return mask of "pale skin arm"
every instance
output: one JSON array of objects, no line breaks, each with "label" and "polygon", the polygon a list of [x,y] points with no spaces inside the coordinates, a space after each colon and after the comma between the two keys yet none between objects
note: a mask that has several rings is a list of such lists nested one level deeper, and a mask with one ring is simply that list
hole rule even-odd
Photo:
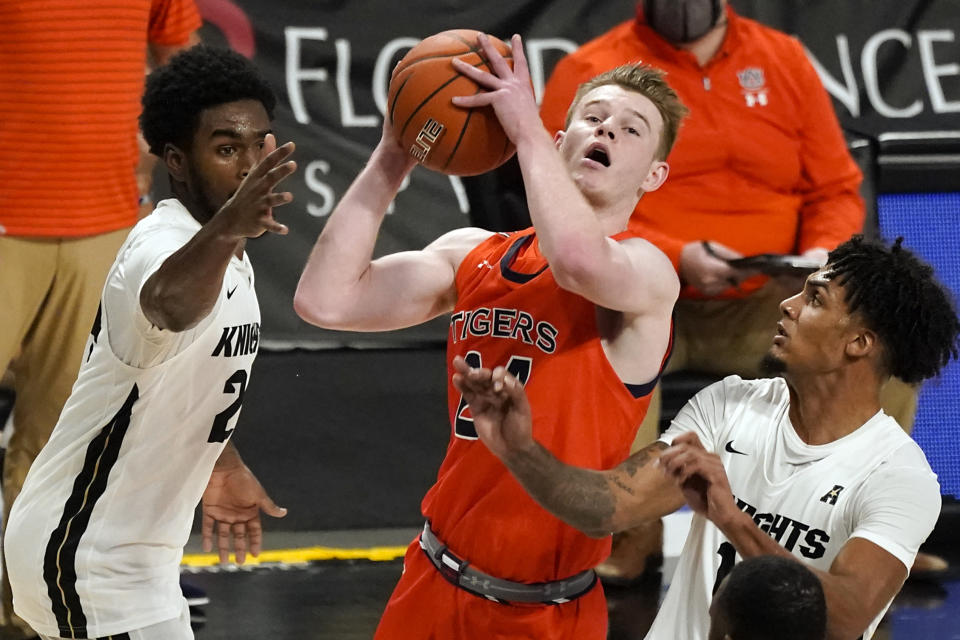
[{"label": "pale skin arm", "polygon": [[[907,568],[896,557],[875,544],[860,538],[851,538],[842,548],[827,572],[811,568],[821,581],[827,602],[829,640],[852,640],[858,637],[900,589],[907,576]],[[677,437],[672,445],[659,459],[663,471],[681,490],[691,508],[713,522],[744,558],[760,555],[774,555],[797,559],[760,529],[748,515],[737,508],[720,457],[706,451],[695,434],[688,433]]]},{"label": "pale skin arm", "polygon": [[[634,314],[661,313],[664,306],[671,307],[679,292],[679,281],[669,259],[651,244],[641,240],[632,240],[618,243],[609,239],[593,210],[570,176],[554,141],[543,127],[533,93],[521,38],[515,35],[512,40],[514,65],[512,69],[484,34],[478,39],[493,73],[483,71],[457,59],[452,60],[455,69],[488,90],[474,95],[454,98],[454,104],[464,107],[492,106],[504,130],[516,146],[531,217],[543,252],[559,285],[605,308]],[[657,163],[649,186],[658,185],[666,175],[666,163]]]},{"label": "pale skin arm", "polygon": [[250,170],[234,194],[223,206],[185,245],[166,259],[158,270],[149,277],[141,289],[139,299],[145,316],[154,326],[179,333],[195,326],[213,309],[221,289],[224,275],[231,258],[247,237],[257,237],[266,232],[286,234],[288,229],[273,218],[273,208],[292,201],[292,194],[288,192],[274,193],[276,186],[295,171],[297,165],[288,159],[295,149],[291,141],[277,148],[273,134],[268,134],[264,143],[262,160]]},{"label": "pale skin arm", "polygon": [[655,443],[636,453],[613,469],[602,471],[580,468],[561,462],[533,438],[530,407],[521,384],[501,366],[495,369],[471,369],[459,355],[454,361],[453,383],[468,403],[479,438],[504,464],[536,501],[559,519],[593,537],[603,537],[673,512],[683,504],[683,496],[677,487],[660,471],[656,462],[665,447],[664,443]]},{"label": "pale skin arm", "polygon": [[221,563],[228,563],[231,544],[238,564],[244,564],[247,552],[256,558],[259,554],[262,546],[262,526],[260,516],[261,511],[275,518],[281,518],[286,515],[287,509],[277,506],[265,491],[257,479],[244,463],[234,445],[229,441],[216,462],[201,501],[202,517],[202,549],[208,552],[212,550],[215,534]]},{"label": "pale skin arm", "polygon": [[452,309],[456,299],[455,276],[459,264],[469,251],[492,233],[478,228],[457,229],[442,236],[422,250],[401,252],[373,260],[372,256],[377,236],[389,204],[416,163],[396,142],[387,117],[381,139],[365,167],[354,181],[329,218],[312,251],[302,273],[294,299],[294,309],[304,321],[326,328],[368,331],[389,330],[418,324]]}]

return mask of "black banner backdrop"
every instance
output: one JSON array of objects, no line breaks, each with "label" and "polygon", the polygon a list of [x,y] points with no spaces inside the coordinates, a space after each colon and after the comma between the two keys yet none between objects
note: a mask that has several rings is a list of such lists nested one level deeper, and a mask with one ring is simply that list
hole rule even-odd
[{"label": "black banner backdrop", "polygon": [[[379,0],[197,0],[206,22],[201,35],[207,43],[229,45],[253,59],[270,79],[280,97],[275,128],[281,140],[296,140],[299,171],[287,183],[297,199],[277,212],[292,231],[287,237],[265,236],[248,244],[256,269],[263,316],[263,345],[269,347],[403,346],[444,340],[446,318],[397,332],[369,334],[324,331],[305,324],[292,311],[292,298],[301,269],[325,220],[378,141],[390,71],[403,54],[421,38],[451,28],[476,28],[506,39],[514,32],[523,35],[538,98],[552,67],[562,55],[633,15],[634,3],[627,0],[514,0],[502,3],[431,0],[408,2]],[[730,0],[740,13],[797,36],[804,44],[832,97],[840,120],[851,138],[876,139],[881,133],[960,130],[960,0]],[[470,203],[462,181],[417,168],[394,202],[378,240],[376,255],[422,247],[444,232],[469,223]]]}]

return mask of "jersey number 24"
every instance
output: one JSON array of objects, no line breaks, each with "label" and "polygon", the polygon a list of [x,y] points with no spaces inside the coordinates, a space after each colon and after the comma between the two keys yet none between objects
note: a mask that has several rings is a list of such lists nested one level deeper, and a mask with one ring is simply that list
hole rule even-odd
[{"label": "jersey number 24", "polygon": [[[475,440],[479,438],[475,428],[473,419],[469,414],[469,407],[461,394],[456,414],[454,432],[456,437],[469,440]],[[512,355],[506,366],[507,371],[517,379],[521,384],[525,386],[530,376],[532,365],[532,359],[528,357]],[[483,367],[481,354],[476,351],[469,351],[463,358],[471,368],[479,368]]]}]

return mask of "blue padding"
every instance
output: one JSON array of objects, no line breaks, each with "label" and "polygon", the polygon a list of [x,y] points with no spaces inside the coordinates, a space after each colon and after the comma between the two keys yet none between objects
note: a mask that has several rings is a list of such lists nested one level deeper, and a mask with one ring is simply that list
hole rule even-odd
[{"label": "blue padding", "polygon": [[[904,236],[904,244],[931,264],[942,282],[951,289],[956,299],[960,299],[960,192],[948,193],[886,194],[878,197],[879,228],[883,237],[890,241],[899,236]],[[920,392],[913,436],[922,448],[939,479],[942,493],[960,498],[960,364],[953,360],[945,369],[939,378],[925,383]]]}]

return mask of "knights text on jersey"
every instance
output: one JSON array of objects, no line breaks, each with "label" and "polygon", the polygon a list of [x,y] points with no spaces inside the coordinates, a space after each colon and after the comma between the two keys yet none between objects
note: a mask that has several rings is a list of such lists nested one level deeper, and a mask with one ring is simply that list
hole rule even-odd
[{"label": "knights text on jersey", "polygon": [[[235,427],[259,341],[260,317],[251,266],[246,256],[231,259],[215,308],[185,343],[183,337],[151,327],[130,331],[144,319],[138,303],[140,286],[166,257],[185,244],[201,227],[176,200],[167,200],[132,230],[109,273],[77,381],[49,441],[32,465],[5,532],[5,549],[16,612],[41,634],[63,637],[92,638],[110,636],[178,617],[183,603],[179,587],[179,564],[197,505],[217,459]],[[143,352],[125,341],[152,340],[153,354],[162,353],[151,366],[134,366],[124,354]]]},{"label": "knights text on jersey", "polygon": [[[920,448],[882,410],[851,434],[827,445],[811,446],[801,440],[789,420],[789,390],[784,379],[744,380],[732,375],[698,393],[678,414],[662,440],[668,443],[683,432],[694,431],[706,449],[720,455],[738,506],[752,517],[756,524],[796,557],[816,569],[826,571],[850,537],[866,538],[896,557],[909,568],[921,543],[926,539],[940,514],[940,487]],[[709,607],[715,588],[740,558],[732,544],[705,517],[695,516],[667,595],[648,634],[647,640],[706,640],[709,626]],[[871,638],[884,612],[880,612],[863,635],[864,640]]]},{"label": "knights text on jersey", "polygon": [[462,262],[456,277],[457,302],[451,316],[448,339],[448,406],[451,424],[451,440],[436,482],[423,500],[423,509],[437,535],[450,549],[479,569],[502,578],[525,582],[549,581],[567,577],[599,563],[609,551],[609,539],[593,539],[560,521],[536,504],[496,458],[478,440],[466,404],[449,381],[453,356],[462,355],[471,366],[505,366],[524,383],[534,411],[534,434],[537,440],[565,462],[596,468],[612,467],[624,459],[649,402],[649,393],[633,395],[621,381],[604,354],[596,323],[595,304],[558,286],[531,230],[512,234],[498,234],[481,243]]}]

